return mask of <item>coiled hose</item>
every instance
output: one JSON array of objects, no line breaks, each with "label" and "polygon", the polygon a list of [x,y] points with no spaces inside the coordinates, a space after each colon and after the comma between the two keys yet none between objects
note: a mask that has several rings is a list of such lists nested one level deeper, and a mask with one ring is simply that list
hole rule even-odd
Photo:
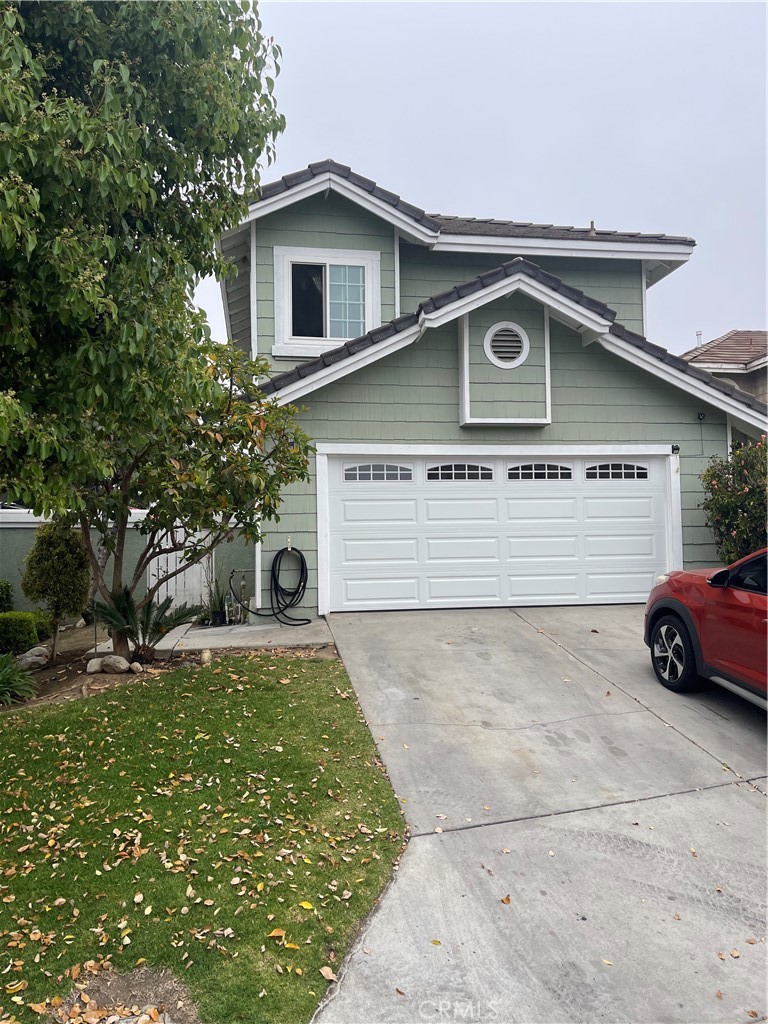
[{"label": "coiled hose", "polygon": [[[283,625],[298,626],[310,624],[312,620],[307,618],[293,618],[287,614],[288,610],[297,607],[304,598],[308,580],[308,571],[306,559],[302,552],[295,547],[289,548],[285,547],[275,553],[270,570],[270,600],[271,612],[253,611],[242,602],[234,590],[233,581],[237,572],[255,572],[255,570],[232,570],[229,579],[230,591],[235,602],[248,613],[260,617],[273,617]],[[295,587],[286,587],[279,581],[285,555],[295,555],[299,562],[299,576]]]}]

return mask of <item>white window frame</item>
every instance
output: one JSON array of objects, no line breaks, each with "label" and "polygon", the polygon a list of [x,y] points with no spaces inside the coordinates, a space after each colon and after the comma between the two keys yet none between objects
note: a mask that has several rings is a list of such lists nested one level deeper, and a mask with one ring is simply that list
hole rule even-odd
[{"label": "white window frame", "polygon": [[363,268],[365,287],[365,333],[380,325],[381,319],[381,253],[377,251],[360,250],[274,246],[274,266],[275,336],[272,355],[276,357],[313,357],[344,344],[347,338],[307,338],[291,336],[291,264],[298,263],[329,265],[356,266]]}]

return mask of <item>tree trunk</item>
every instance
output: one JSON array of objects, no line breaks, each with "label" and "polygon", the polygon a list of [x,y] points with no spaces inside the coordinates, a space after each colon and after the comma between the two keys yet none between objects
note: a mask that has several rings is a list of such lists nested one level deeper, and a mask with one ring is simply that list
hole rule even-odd
[{"label": "tree trunk", "polygon": [[124,658],[130,662],[131,660],[131,653],[128,639],[125,634],[112,631],[112,641],[113,653]]},{"label": "tree trunk", "polygon": [[52,620],[52,624],[50,664],[53,664],[57,655],[59,629],[61,618]]}]

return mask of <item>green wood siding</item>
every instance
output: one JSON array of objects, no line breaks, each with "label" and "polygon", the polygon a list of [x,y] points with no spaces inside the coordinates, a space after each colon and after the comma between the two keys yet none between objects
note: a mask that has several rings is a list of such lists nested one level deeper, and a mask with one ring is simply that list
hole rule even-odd
[{"label": "green wood siding", "polygon": [[281,358],[274,360],[271,355],[274,338],[274,246],[332,249],[352,249],[376,251],[381,254],[381,318],[384,323],[395,317],[394,229],[389,224],[334,193],[324,196],[314,196],[265,217],[256,223],[258,353],[269,358],[277,372],[283,372],[302,360]]},{"label": "green wood siding", "polygon": [[[459,427],[458,324],[428,331],[420,341],[302,399],[301,424],[315,441],[337,441],[463,444],[680,444],[681,478],[685,565],[691,566],[717,564],[716,552],[698,505],[702,498],[698,477],[712,456],[726,454],[725,414],[602,349],[596,344],[584,348],[578,333],[551,322],[552,424],[543,426]],[[316,502],[313,482],[285,491],[281,525],[265,527],[264,568],[268,570],[273,552],[283,546],[287,535],[304,551],[311,571],[305,608],[317,607],[315,514]],[[702,422],[696,414],[706,413]]]},{"label": "green wood siding", "polygon": [[[546,417],[546,383],[544,309],[541,304],[518,292],[506,299],[499,299],[471,312],[469,316],[469,393],[471,418],[498,419],[541,419]],[[498,367],[489,360],[484,349],[484,337],[492,326],[505,321],[515,323],[525,331],[530,343],[530,352],[523,363],[510,369]]]},{"label": "green wood siding", "polygon": [[[642,267],[640,261],[584,258],[532,257],[530,261],[594,298],[605,303],[617,313],[617,321],[640,334],[644,334]],[[511,248],[508,254],[435,253],[407,243],[401,243],[400,285],[402,313],[413,311],[420,302],[457,284],[465,282],[520,255]]]}]

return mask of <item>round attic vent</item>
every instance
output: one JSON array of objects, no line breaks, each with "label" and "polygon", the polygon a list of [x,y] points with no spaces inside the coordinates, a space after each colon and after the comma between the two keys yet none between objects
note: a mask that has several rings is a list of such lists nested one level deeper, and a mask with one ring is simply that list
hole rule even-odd
[{"label": "round attic vent", "polygon": [[489,360],[495,365],[505,369],[509,369],[517,366],[524,362],[530,352],[530,344],[526,332],[516,324],[506,322],[494,324],[487,332],[484,341],[484,350]]}]

